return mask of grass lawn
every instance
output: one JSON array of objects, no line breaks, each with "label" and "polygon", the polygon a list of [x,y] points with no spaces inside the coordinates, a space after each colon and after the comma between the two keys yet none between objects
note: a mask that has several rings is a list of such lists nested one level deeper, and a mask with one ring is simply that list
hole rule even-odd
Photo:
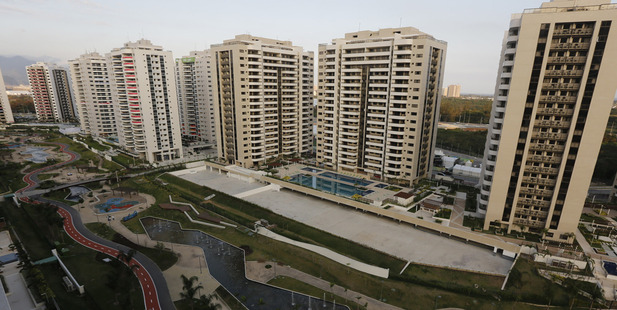
[{"label": "grass lawn", "polygon": [[172,266],[177,262],[178,258],[175,254],[169,251],[150,248],[137,245],[127,240],[117,233],[107,225],[103,223],[87,223],[85,225],[89,230],[106,239],[131,247],[152,259],[159,267],[162,271],[166,270]]},{"label": "grass lawn", "polygon": [[470,216],[464,216],[463,225],[467,227],[476,228],[476,227],[482,229],[484,224],[484,220],[482,218],[478,218]]},{"label": "grass lawn", "polygon": [[104,151],[110,148],[106,145],[101,145],[98,141],[94,140],[91,136],[88,136],[83,138],[78,138],[80,141],[85,143],[90,147],[95,149],[99,151]]},{"label": "grass lawn", "polygon": [[609,223],[609,221],[604,218],[596,215],[584,213],[581,215],[580,221],[585,222],[590,222],[588,223],[594,222],[598,224],[608,225]]},{"label": "grass lawn", "polygon": [[42,181],[50,179],[59,175],[59,173],[41,173],[43,174],[39,174],[38,177],[39,180]]},{"label": "grass lawn", "polygon": [[102,168],[106,169],[110,172],[118,171],[124,169],[124,168],[115,162],[113,161],[104,160],[103,165],[102,163]]},{"label": "grass lawn", "polygon": [[119,163],[127,168],[132,166],[133,164],[133,158],[127,155],[120,153],[118,155],[113,157],[113,160],[118,163]]},{"label": "grass lawn", "polygon": [[22,188],[28,185],[23,180],[23,175],[20,171],[26,166],[21,163],[16,163],[4,162],[0,164],[0,178],[3,182],[0,182],[0,192],[16,191],[21,188]]},{"label": "grass lawn", "polygon": [[[514,293],[504,293],[499,290],[503,278],[499,277],[494,278],[472,273],[413,265],[402,275],[397,275],[406,262],[376,251],[283,217],[255,205],[169,175],[159,177],[169,184],[163,187],[144,178],[124,181],[122,185],[136,188],[155,197],[159,203],[169,201],[168,194],[175,200],[203,201],[203,197],[216,193],[214,200],[217,204],[215,212],[233,222],[243,225],[259,218],[264,218],[279,226],[278,232],[290,237],[332,248],[342,254],[373,264],[390,268],[392,277],[385,280],[359,272],[308,251],[258,235],[249,236],[240,230],[211,228],[191,223],[180,212],[162,209],[156,205],[140,213],[137,217],[124,224],[135,232],[144,232],[138,219],[144,216],[153,216],[165,218],[180,222],[183,228],[198,229],[238,246],[247,245],[254,251],[247,256],[247,260],[275,260],[307,273],[377,299],[383,286],[383,296],[389,303],[406,309],[411,302],[419,309],[432,308],[435,296],[441,296],[440,305],[454,307],[480,309],[487,309],[516,305],[516,309],[534,309],[534,307],[495,299],[494,295],[501,295],[511,300],[519,299],[524,300],[528,297],[533,301],[537,300],[537,290],[527,291],[519,297]],[[201,212],[205,209],[201,206],[196,206]],[[479,288],[475,289],[473,284],[478,284]]]},{"label": "grass lawn", "polygon": [[347,305],[351,309],[355,309],[359,306],[359,309],[367,309],[362,306],[364,305],[359,305],[355,302],[350,300],[345,299],[339,296],[335,295],[328,291],[326,291],[290,277],[279,276],[267,282],[270,284],[279,287],[284,288],[322,299],[325,292],[326,300],[332,303],[333,297],[337,305],[342,304]]},{"label": "grass lawn", "polygon": [[[103,258],[112,258],[107,255],[91,250],[73,242],[69,245],[70,251],[62,259],[79,283],[84,285],[89,294],[88,294],[101,309],[128,309],[124,306],[114,304],[116,294],[123,294],[126,292],[115,291],[107,286],[106,281],[109,274],[117,272],[115,268],[111,265],[102,261]],[[130,294],[132,309],[144,309],[143,297],[139,282],[135,276],[130,276],[131,286]]]},{"label": "grass lawn", "polygon": [[64,143],[70,146],[69,150],[80,154],[82,158],[70,164],[75,166],[86,165],[97,166],[101,157],[89,150],[81,144],[75,142],[71,139],[67,137],[63,136],[48,141],[51,142],[55,142]]},{"label": "grass lawn", "polygon": [[57,190],[44,194],[43,196],[49,199],[50,199],[62,202],[69,205],[74,205],[79,203],[71,201],[70,201],[63,199],[66,197],[70,194],[70,190],[67,188],[63,189]]},{"label": "grass lawn", "polygon": [[[68,294],[62,285],[62,278],[65,274],[56,263],[51,263],[39,265],[50,287],[56,295],[56,299],[61,309],[125,309],[119,305],[113,305],[113,291],[106,286],[105,281],[108,274],[115,272],[112,267],[96,258],[98,253],[76,243],[69,237],[63,233],[63,247],[71,250],[61,258],[77,279],[79,283],[85,285],[86,291],[85,296],[79,296],[74,292]],[[50,244],[26,213],[24,207],[18,208],[9,203],[0,203],[0,212],[7,220],[18,235],[24,247],[30,255],[32,261],[43,259],[51,256],[51,250],[55,246]],[[136,309],[143,308],[143,298],[140,290],[136,290],[130,294]],[[136,277],[132,277],[133,284],[139,286]],[[35,204],[32,208],[38,207]]]}]

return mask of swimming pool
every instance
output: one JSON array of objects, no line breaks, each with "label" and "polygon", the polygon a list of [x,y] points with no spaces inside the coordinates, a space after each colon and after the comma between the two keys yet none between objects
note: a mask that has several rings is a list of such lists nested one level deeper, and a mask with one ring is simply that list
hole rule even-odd
[{"label": "swimming pool", "polygon": [[329,178],[361,186],[367,186],[373,183],[374,182],[358,178],[343,175],[331,172],[325,172],[321,174],[318,176],[323,176]]},{"label": "swimming pool", "polygon": [[361,190],[353,186],[333,180],[321,178],[316,176],[298,174],[291,177],[288,181],[296,183],[316,189],[348,197],[351,197],[357,194],[363,196],[373,191],[367,191]]},{"label": "swimming pool", "polygon": [[138,201],[124,201],[123,202],[124,198],[110,198],[105,202],[95,205],[95,207],[99,213],[107,213],[119,211],[127,209],[139,203]]}]

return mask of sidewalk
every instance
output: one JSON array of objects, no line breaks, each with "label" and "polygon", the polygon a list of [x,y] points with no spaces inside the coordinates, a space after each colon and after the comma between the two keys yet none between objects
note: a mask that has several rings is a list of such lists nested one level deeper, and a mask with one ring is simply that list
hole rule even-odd
[{"label": "sidewalk", "polygon": [[[346,299],[352,302],[358,301],[361,305],[367,304],[366,309],[401,310],[400,308],[384,303],[372,298],[354,291],[349,290],[337,285],[330,287],[330,282],[323,280],[287,266],[281,266],[274,262],[266,262],[246,261],[246,278],[256,281],[266,283],[277,276],[286,276],[303,282]],[[269,264],[275,267],[268,269],[264,266]]]},{"label": "sidewalk", "polygon": [[470,228],[464,227],[463,223],[466,199],[466,193],[457,192],[455,202],[453,206],[453,211],[451,217],[450,223],[450,227],[471,230]]}]

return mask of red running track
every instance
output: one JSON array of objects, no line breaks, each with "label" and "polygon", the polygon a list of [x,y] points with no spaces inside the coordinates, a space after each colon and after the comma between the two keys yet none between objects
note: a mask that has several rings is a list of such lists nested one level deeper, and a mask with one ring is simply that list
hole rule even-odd
[{"label": "red running track", "polygon": [[[134,258],[127,264],[129,267],[136,266],[138,267],[133,271],[139,280],[144,298],[145,308],[149,310],[152,309],[161,309],[153,280],[147,270],[137,261]],[[74,240],[87,248],[107,254],[113,257],[117,257],[119,253],[119,250],[112,248],[90,240],[86,238],[79,232],[75,229],[71,214],[67,211],[59,207],[58,212],[64,219],[64,228],[67,234]]]},{"label": "red running track", "polygon": [[[160,310],[161,308],[155,286],[152,278],[148,271],[134,258],[126,265],[130,266],[138,266],[133,270],[141,286],[146,310]],[[58,212],[64,219],[64,229],[71,238],[82,245],[93,250],[107,254],[113,257],[118,257],[119,250],[98,243],[86,238],[79,232],[75,228],[71,214],[62,208],[58,208]],[[43,167],[26,174],[23,179],[28,185],[15,193],[21,193],[33,187],[38,184],[32,177],[37,174],[45,170],[65,165],[78,159],[79,155],[68,150],[68,145],[60,143],[48,143],[60,146],[60,151],[71,156],[69,160],[49,166]],[[29,198],[24,197],[19,200],[28,203],[32,203]]]}]

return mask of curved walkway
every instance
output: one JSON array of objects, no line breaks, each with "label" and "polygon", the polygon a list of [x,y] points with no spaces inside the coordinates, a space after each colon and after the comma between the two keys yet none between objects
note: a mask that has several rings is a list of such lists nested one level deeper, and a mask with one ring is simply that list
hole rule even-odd
[{"label": "curved walkway", "polygon": [[[127,264],[130,266],[139,266],[134,271],[140,283],[144,300],[146,310],[175,309],[174,305],[168,290],[167,285],[162,272],[155,263],[143,254],[136,252],[135,257]],[[99,237],[88,230],[83,224],[78,212],[70,206],[60,202],[36,196],[32,200],[51,204],[59,207],[58,212],[64,219],[64,229],[71,238],[82,245],[91,249],[116,257],[120,251],[128,252],[130,248]],[[46,142],[46,144],[60,145],[60,151],[70,155],[70,159],[66,161],[49,166],[37,169],[25,175],[23,179],[28,185],[16,192],[21,193],[27,190],[34,189],[39,186],[38,174],[47,170],[65,165],[80,159],[80,155],[72,151],[68,150],[69,146],[62,143],[54,143]],[[32,202],[29,198],[20,198],[25,202]]]}]

